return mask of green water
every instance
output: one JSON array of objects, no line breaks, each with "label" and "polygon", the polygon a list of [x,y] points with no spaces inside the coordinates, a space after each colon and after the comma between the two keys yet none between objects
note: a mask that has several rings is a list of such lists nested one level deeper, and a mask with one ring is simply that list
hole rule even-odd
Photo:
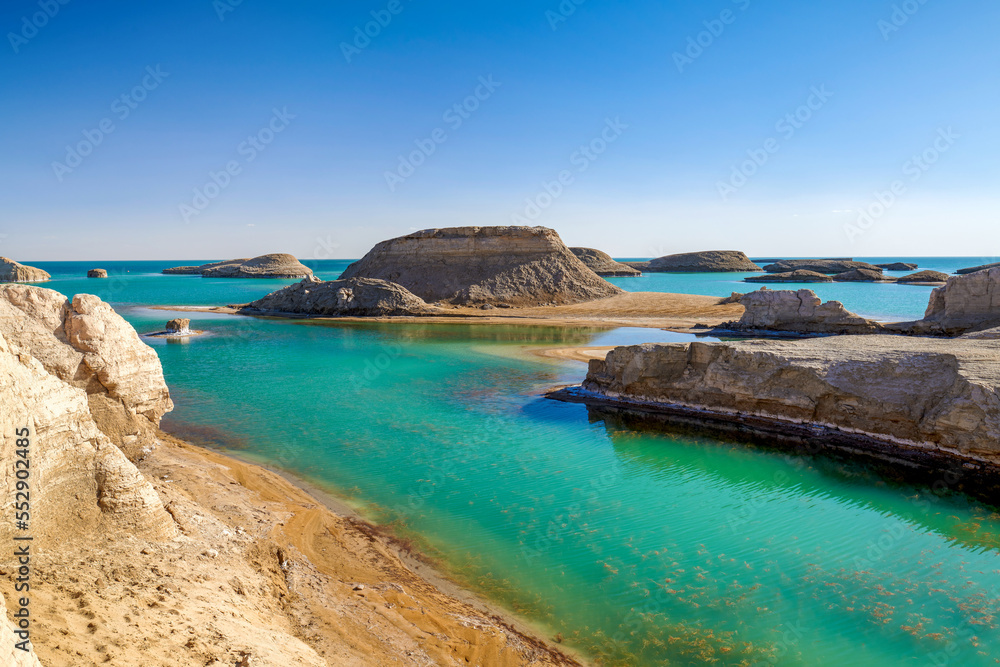
[{"label": "green water", "polygon": [[[442,558],[455,577],[535,621],[603,665],[757,664],[816,665],[993,665],[1000,656],[996,617],[1000,610],[1000,514],[965,497],[940,497],[928,490],[885,483],[860,466],[844,466],[822,458],[790,456],[702,438],[635,432],[589,417],[586,407],[543,400],[537,393],[550,385],[579,381],[584,371],[580,364],[549,362],[524,354],[524,348],[684,339],[665,332],[418,324],[322,324],[191,314],[194,326],[211,334],[182,344],[154,341],[177,407],[164,426],[186,437],[235,450],[326,485]],[[264,283],[146,275],[139,268],[113,293],[121,311],[140,331],[154,331],[173,314],[141,308],[137,304],[228,303],[275,288]],[[96,291],[94,283],[67,274],[48,285],[66,291]]]}]

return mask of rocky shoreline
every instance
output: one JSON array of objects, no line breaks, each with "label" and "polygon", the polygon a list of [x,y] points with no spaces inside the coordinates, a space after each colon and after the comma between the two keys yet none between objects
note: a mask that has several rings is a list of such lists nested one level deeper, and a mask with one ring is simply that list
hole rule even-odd
[{"label": "rocky shoreline", "polygon": [[[329,510],[323,503],[276,474],[181,441],[159,430],[160,418],[173,407],[158,358],[127,322],[96,296],[78,295],[71,300],[52,290],[20,285],[0,286],[0,363],[5,381],[0,384],[0,419],[5,436],[0,442],[0,457],[6,470],[14,469],[17,437],[30,440],[32,516],[32,652],[19,656],[18,666],[88,667],[93,664],[171,666],[178,664],[348,666],[401,663],[408,664],[531,666],[580,664],[492,609],[429,580],[404,562],[405,545],[371,524]],[[20,598],[11,577],[2,577],[0,594],[9,603]],[[0,574],[8,574],[20,567],[12,551],[0,556]],[[14,476],[1,476],[0,493],[13,498]],[[3,522],[0,536],[9,540],[15,535],[12,522]],[[0,636],[10,636],[12,628],[6,618],[0,619]],[[183,329],[185,321],[173,321],[172,328]]]}]

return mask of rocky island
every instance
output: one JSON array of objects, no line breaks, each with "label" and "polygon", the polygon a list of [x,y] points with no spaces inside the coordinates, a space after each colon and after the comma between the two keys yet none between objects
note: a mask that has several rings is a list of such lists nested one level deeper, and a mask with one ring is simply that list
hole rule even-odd
[{"label": "rocky island", "polygon": [[755,283],[780,283],[784,282],[793,283],[810,283],[833,282],[833,277],[813,271],[801,269],[796,270],[780,273],[770,273],[759,276],[752,276],[744,278],[744,282]]},{"label": "rocky island", "polygon": [[737,251],[705,251],[670,255],[651,260],[646,269],[651,272],[692,273],[719,272],[757,272],[762,271],[761,267],[751,261],[745,253]]},{"label": "rocky island", "polygon": [[43,270],[33,267],[24,265],[10,259],[4,257],[0,257],[0,282],[15,283],[28,283],[49,281],[51,277],[49,273]]},{"label": "rocky island", "polygon": [[426,315],[438,311],[400,285],[377,279],[356,278],[323,282],[313,276],[246,305],[235,306],[241,314],[256,315],[334,317],[377,317]]},{"label": "rocky island", "polygon": [[633,277],[642,275],[641,271],[629,265],[615,261],[610,255],[599,250],[589,248],[571,247],[570,251],[599,276],[606,277]]},{"label": "rocky island", "polygon": [[797,260],[784,260],[765,266],[763,270],[769,273],[784,273],[799,270],[806,270],[818,273],[831,275],[842,274],[857,269],[865,269],[876,272],[881,273],[883,269],[868,263],[845,259],[801,259]]},{"label": "rocky island", "polygon": [[88,278],[108,278],[108,272],[104,269],[89,269],[87,275]]},{"label": "rocky island", "polygon": [[821,335],[846,334],[868,334],[881,332],[883,328],[880,324],[847,311],[839,301],[823,302],[813,291],[805,289],[797,291],[764,289],[740,296],[740,303],[745,309],[741,318],[737,321],[722,325],[720,329],[725,331],[787,333]]},{"label": "rocky island", "polygon": [[203,277],[297,279],[313,275],[312,270],[299,262],[295,257],[289,254],[278,253],[265,255],[249,259],[240,259],[211,263],[198,266],[184,266],[165,269],[161,273],[173,275],[199,275]]},{"label": "rocky island", "polygon": [[622,290],[597,275],[568,249],[555,231],[542,227],[470,227],[429,229],[379,243],[363,258],[348,267],[340,279],[373,279],[397,284],[427,302],[469,306],[531,306],[572,304],[623,294]]}]

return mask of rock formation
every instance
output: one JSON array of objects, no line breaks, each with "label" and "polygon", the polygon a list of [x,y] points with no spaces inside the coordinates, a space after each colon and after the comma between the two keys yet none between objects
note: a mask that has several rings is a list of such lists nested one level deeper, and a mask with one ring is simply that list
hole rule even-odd
[{"label": "rock formation", "polygon": [[379,243],[363,258],[348,267],[340,279],[365,278],[397,283],[428,303],[445,302],[457,305],[506,305],[523,307],[578,303],[622,294],[622,290],[597,276],[565,246],[555,231],[542,227],[466,227],[425,230]]},{"label": "rock formation", "polygon": [[167,322],[166,327],[166,332],[178,335],[191,335],[190,326],[191,319],[186,318],[176,318]]},{"label": "rock formation", "polygon": [[850,312],[838,301],[822,302],[813,291],[804,289],[797,291],[777,290],[773,291],[764,289],[744,295],[740,302],[746,310],[740,320],[725,326],[734,330],[782,332],[805,334],[865,334],[880,331],[881,325]]},{"label": "rock formation", "polygon": [[913,332],[937,334],[953,335],[1000,326],[1000,267],[962,275],[950,277],[945,286],[936,288],[931,294],[928,307],[923,319],[913,324]]},{"label": "rock formation", "polygon": [[894,282],[895,279],[884,275],[881,270],[875,271],[863,268],[857,268],[846,272],[837,274],[833,277],[833,281],[838,282]]},{"label": "rock formation", "polygon": [[941,272],[930,270],[925,270],[899,278],[895,281],[900,284],[923,285],[928,285],[945,284],[950,276]]},{"label": "rock formation", "polygon": [[41,282],[48,281],[51,277],[49,273],[37,268],[23,265],[13,260],[4,257],[0,257],[0,282],[16,283],[21,282]]},{"label": "rock formation", "polygon": [[154,440],[153,433],[163,415],[173,408],[157,354],[142,342],[130,325],[95,295],[77,295],[71,302],[55,291],[30,286],[0,285],[0,331],[8,342],[40,361],[48,373],[85,393],[90,410],[104,434],[134,461]]},{"label": "rock formation", "polygon": [[797,283],[806,283],[833,282],[833,278],[825,274],[800,269],[783,273],[771,273],[759,276],[752,276],[744,278],[744,282],[757,283],[778,283],[782,282]]},{"label": "rock formation", "polygon": [[87,276],[89,278],[108,278],[108,272],[103,269],[92,269],[88,271]]},{"label": "rock formation", "polygon": [[735,251],[706,251],[700,252],[670,255],[651,260],[647,271],[654,272],[694,273],[705,272],[758,272],[763,270],[752,262],[743,252]]},{"label": "rock formation", "polygon": [[314,278],[307,278],[301,282],[277,291],[249,304],[239,307],[241,313],[250,314],[299,315],[332,317],[370,317],[423,315],[434,311],[424,301],[399,285],[381,280],[359,278],[324,282]]},{"label": "rock formation", "polygon": [[798,341],[750,341],[730,343],[650,344],[616,348],[603,360],[592,360],[583,389],[601,397],[650,406],[668,406],[738,419],[751,418],[787,428],[812,427],[813,438],[825,428],[846,436],[872,436],[900,448],[910,447],[1000,462],[1000,342],[979,340],[942,340],[878,335],[874,336],[848,336]]},{"label": "rock formation", "polygon": [[584,264],[598,275],[604,277],[630,277],[639,276],[643,273],[629,265],[615,261],[610,255],[599,250],[588,248],[573,247],[569,250],[581,260]]},{"label": "rock formation", "polygon": [[899,262],[894,263],[876,264],[875,266],[881,269],[891,271],[912,271],[918,268],[918,264]]},{"label": "rock formation", "polygon": [[163,269],[163,274],[188,275],[200,275],[204,277],[294,279],[312,276],[312,270],[300,263],[293,255],[278,253],[265,255],[249,259],[240,259],[211,263],[198,266],[186,266]]},{"label": "rock formation", "polygon": [[881,273],[881,269],[874,265],[868,263],[842,259],[803,259],[799,260],[784,260],[764,267],[764,271],[771,273],[783,273],[801,269],[829,275],[839,274],[856,269],[867,269]]},{"label": "rock formation", "polygon": [[[32,479],[46,486],[33,496],[33,537],[66,537],[79,530],[84,537],[91,528],[126,530],[134,534],[160,538],[173,537],[176,529],[153,489],[117,444],[139,455],[143,425],[151,430],[171,405],[157,356],[109,306],[93,296],[77,295],[71,304],[59,293],[35,287],[5,286],[0,289],[0,375],[6,379],[0,386],[0,421],[6,437],[0,442],[0,459],[12,468],[15,457],[15,430],[27,428],[34,448],[31,458]],[[0,476],[0,495],[12,497],[13,476]],[[0,538],[10,537],[10,523],[0,524]],[[73,516],[73,532],[63,523],[66,516]]]},{"label": "rock formation", "polygon": [[995,263],[991,263],[974,267],[961,269],[955,272],[959,275],[964,275],[994,268],[1000,267],[1000,261]]}]

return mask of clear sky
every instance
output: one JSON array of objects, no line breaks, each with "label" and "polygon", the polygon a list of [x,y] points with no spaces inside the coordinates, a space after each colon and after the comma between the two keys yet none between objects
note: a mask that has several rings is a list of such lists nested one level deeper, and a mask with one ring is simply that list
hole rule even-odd
[{"label": "clear sky", "polygon": [[993,0],[681,1],[554,0],[485,2],[424,0],[311,1],[301,0],[173,0],[165,2],[82,0],[4,0],[0,5],[0,87],[0,254],[22,260],[91,259],[207,259],[290,251],[301,258],[359,257],[376,241],[432,226],[534,224],[556,228],[568,244],[599,247],[621,258],[711,249],[740,249],[757,256],[999,255],[1000,153],[1000,5]]}]

